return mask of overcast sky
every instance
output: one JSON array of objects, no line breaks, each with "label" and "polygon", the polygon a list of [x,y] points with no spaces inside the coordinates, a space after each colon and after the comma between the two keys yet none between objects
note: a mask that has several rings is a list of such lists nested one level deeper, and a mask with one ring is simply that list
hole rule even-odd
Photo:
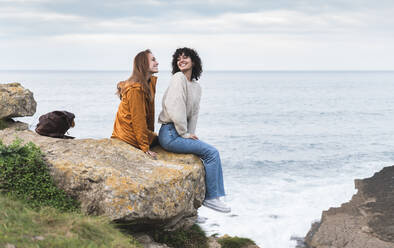
[{"label": "overcast sky", "polygon": [[113,0],[109,1],[93,0],[0,0],[0,70],[15,69],[94,70],[129,70],[134,56],[140,50],[150,48],[159,61],[161,70],[169,70],[171,56],[176,48],[186,46],[195,48],[200,54],[205,70],[394,70],[394,0],[371,1],[367,0],[277,0],[270,1],[260,0],[196,0],[186,1],[170,0],[166,1],[152,0]]}]

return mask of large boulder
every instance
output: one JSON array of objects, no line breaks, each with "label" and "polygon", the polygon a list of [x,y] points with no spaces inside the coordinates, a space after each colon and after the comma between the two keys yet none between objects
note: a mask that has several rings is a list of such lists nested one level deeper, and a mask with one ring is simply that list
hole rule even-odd
[{"label": "large boulder", "polygon": [[141,151],[124,142],[114,139],[83,139],[67,140],[41,136],[29,130],[21,130],[26,126],[14,124],[4,130],[0,130],[0,138],[5,144],[9,144],[18,137],[26,142],[31,141],[41,148],[54,179],[57,185],[71,195],[77,198],[81,203],[82,211],[88,214],[104,215],[115,221],[125,222],[132,225],[150,227],[160,227],[170,230],[181,227],[187,227],[192,225],[196,218],[197,210],[201,205],[205,195],[205,175],[204,168],[200,159],[194,155],[169,153],[159,148],[154,149],[158,154],[158,160],[153,160]]},{"label": "large boulder", "polygon": [[324,211],[320,222],[313,225],[306,238],[306,244],[312,248],[394,248],[394,166],[386,167],[372,177],[361,180],[355,180],[355,184],[358,191],[348,203],[343,204],[338,208],[330,208],[328,211]]},{"label": "large boulder", "polygon": [[0,119],[6,119],[14,117],[18,117],[31,116],[36,112],[36,101],[34,100],[33,93],[27,89],[23,88],[19,83],[11,83],[7,84],[0,84]]}]

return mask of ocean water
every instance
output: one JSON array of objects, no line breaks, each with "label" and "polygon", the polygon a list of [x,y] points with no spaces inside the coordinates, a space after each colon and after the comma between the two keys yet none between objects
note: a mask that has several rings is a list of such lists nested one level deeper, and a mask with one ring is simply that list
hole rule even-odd
[{"label": "ocean water", "polygon": [[[264,248],[283,248],[296,246],[296,237],[304,237],[309,229],[312,222],[320,219],[322,211],[348,201],[355,192],[353,179],[369,177],[382,168],[394,164],[394,72],[205,72],[200,80],[203,90],[200,114],[197,129],[199,138],[217,147],[221,154],[227,196],[225,200],[232,208],[232,214],[222,214],[203,207],[199,208],[199,215],[209,219],[201,226],[210,234],[226,234],[251,238]],[[69,134],[81,138],[105,138],[111,135],[113,123],[119,101],[114,94],[116,83],[127,78],[130,73],[125,71],[102,72],[92,71],[0,71],[0,82],[19,82],[33,92],[38,105],[36,114],[32,117],[19,118],[35,128],[39,116],[53,110],[67,110],[76,114],[76,127],[70,130]],[[161,98],[168,84],[170,72],[158,73],[156,103],[157,115],[161,109]]]}]

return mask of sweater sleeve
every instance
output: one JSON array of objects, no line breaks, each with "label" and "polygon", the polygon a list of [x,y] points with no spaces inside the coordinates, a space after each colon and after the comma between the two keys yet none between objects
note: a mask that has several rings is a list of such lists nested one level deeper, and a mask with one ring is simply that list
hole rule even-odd
[{"label": "sweater sleeve", "polygon": [[200,108],[198,104],[197,108],[191,117],[188,122],[188,129],[190,134],[194,134],[195,136],[196,132],[196,128],[199,112],[199,108]]},{"label": "sweater sleeve", "polygon": [[181,73],[177,73],[172,76],[168,89],[167,88],[166,97],[164,101],[164,105],[166,109],[168,115],[174,124],[175,128],[179,135],[185,138],[191,137],[187,130],[187,124],[188,126],[187,118],[186,103],[187,99],[187,94],[186,90],[185,79],[183,78]]},{"label": "sweater sleeve", "polygon": [[147,126],[147,120],[146,122],[147,116],[145,102],[145,98],[144,94],[141,89],[132,89],[127,93],[131,95],[127,98],[131,100],[129,103],[131,118],[132,126],[135,133],[137,142],[141,150],[145,152],[149,150],[149,139],[150,131]]}]

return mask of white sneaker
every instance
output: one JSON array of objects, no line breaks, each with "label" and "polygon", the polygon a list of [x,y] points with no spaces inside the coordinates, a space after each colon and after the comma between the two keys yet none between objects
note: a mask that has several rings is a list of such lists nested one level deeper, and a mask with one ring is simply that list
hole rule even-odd
[{"label": "white sneaker", "polygon": [[204,206],[220,212],[227,213],[231,212],[231,208],[229,207],[223,202],[218,198],[214,198],[212,199],[204,200],[202,204]]}]

